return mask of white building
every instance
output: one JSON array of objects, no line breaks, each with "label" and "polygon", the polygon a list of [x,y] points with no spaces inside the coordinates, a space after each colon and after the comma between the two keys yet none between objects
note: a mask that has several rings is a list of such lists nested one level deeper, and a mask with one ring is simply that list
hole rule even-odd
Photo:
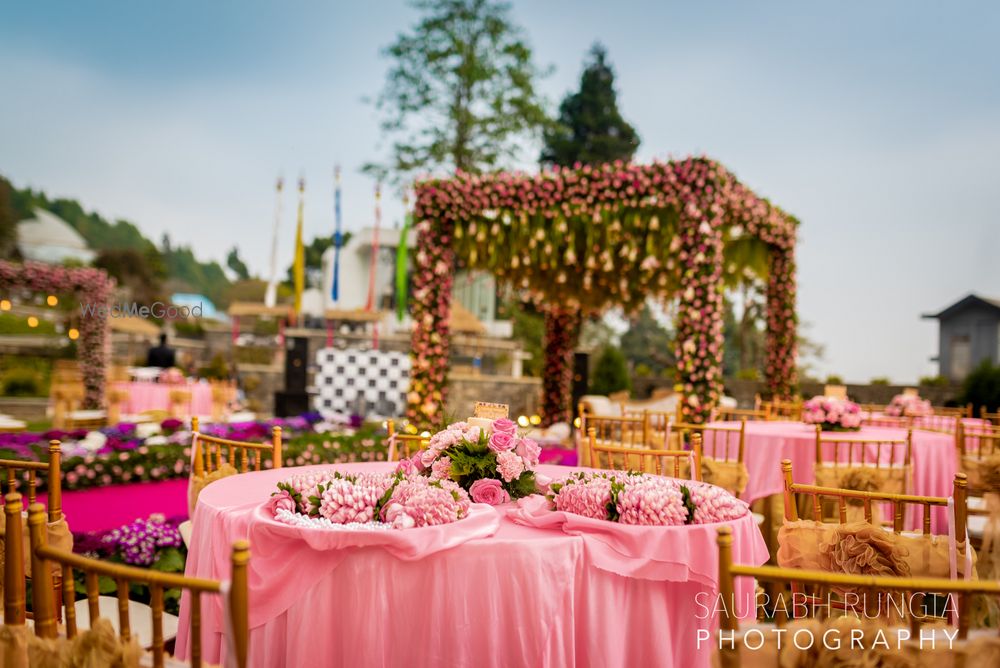
[{"label": "white building", "polygon": [[22,221],[17,225],[17,246],[24,259],[54,264],[60,264],[68,260],[75,260],[88,265],[96,255],[88,247],[86,241],[71,225],[51,212],[38,208],[33,218]]},{"label": "white building", "polygon": [[[323,256],[322,284],[320,288],[323,295],[323,309],[353,310],[366,308],[368,301],[372,255],[373,228],[367,228],[352,235],[348,243],[340,249],[338,298],[335,302],[332,297],[334,248],[328,249]],[[459,272],[454,280],[453,296],[484,325],[489,335],[501,338],[510,338],[512,331],[510,321],[496,319],[496,281],[489,272]],[[396,256],[402,229],[380,229],[378,256],[375,269],[374,309],[393,312],[396,302]],[[411,229],[408,234],[407,247],[412,250],[416,247],[417,233]],[[400,329],[409,329],[410,323],[408,318],[398,325]],[[412,256],[408,271],[412,273]]]}]

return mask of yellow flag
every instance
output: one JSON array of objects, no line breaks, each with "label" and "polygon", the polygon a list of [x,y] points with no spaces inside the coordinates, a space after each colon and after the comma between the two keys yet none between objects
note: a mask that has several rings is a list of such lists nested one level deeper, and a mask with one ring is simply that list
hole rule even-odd
[{"label": "yellow flag", "polygon": [[294,308],[297,316],[301,311],[301,303],[305,280],[305,256],[303,241],[304,191],[305,186],[304,179],[299,180],[299,196],[293,270],[294,292]]}]

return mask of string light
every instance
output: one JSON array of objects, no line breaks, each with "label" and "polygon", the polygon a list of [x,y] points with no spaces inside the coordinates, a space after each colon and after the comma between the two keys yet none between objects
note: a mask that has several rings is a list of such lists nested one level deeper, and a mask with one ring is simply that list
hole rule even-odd
[{"label": "string light", "polygon": [[9,311],[12,307],[11,301],[7,299],[2,299],[4,300],[0,300],[0,310],[5,311]]},{"label": "string light", "polygon": [[38,319],[34,316],[31,316],[27,318],[27,323],[29,327],[33,328],[37,327],[39,323]]},{"label": "string light", "polygon": [[540,425],[541,423],[541,416],[536,414],[532,415],[529,419],[531,425],[536,426]]},{"label": "string light", "polygon": [[58,304],[58,300],[57,296],[53,295],[48,295],[46,301],[49,307],[54,307]]},{"label": "string light", "polygon": [[70,328],[68,331],[68,339],[76,341],[79,337],[79,333],[78,329],[74,328]]},{"label": "string light", "polygon": [[523,428],[527,427],[531,424],[527,416],[522,415],[517,418],[517,424]]}]

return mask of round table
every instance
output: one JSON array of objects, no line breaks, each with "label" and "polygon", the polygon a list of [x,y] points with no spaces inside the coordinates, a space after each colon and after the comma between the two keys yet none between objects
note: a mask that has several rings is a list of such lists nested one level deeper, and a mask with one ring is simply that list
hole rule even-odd
[{"label": "round table", "polygon": [[[186,575],[219,579],[228,578],[230,546],[236,539],[249,538],[251,547],[249,602],[251,607],[250,666],[517,666],[709,666],[712,642],[703,639],[712,627],[718,567],[715,540],[717,524],[654,528],[677,533],[677,541],[669,536],[670,554],[655,556],[688,577],[661,581],[611,573],[598,565],[607,554],[593,548],[592,538],[517,524],[505,515],[512,505],[495,508],[501,517],[495,534],[411,561],[402,560],[377,547],[343,549],[334,568],[314,579],[294,573],[299,590],[287,605],[272,606],[274,596],[255,595],[254,579],[283,577],[310,548],[297,540],[280,543],[280,549],[254,550],[254,534],[261,536],[261,508],[279,480],[294,474],[331,465],[246,473],[216,481],[201,492],[193,520],[193,530]],[[759,565],[769,558],[762,536],[749,514],[733,522],[735,562]],[[212,663],[222,660],[223,609],[206,598],[202,601],[203,657]],[[189,639],[188,609],[183,600],[176,656],[188,656]],[[392,463],[340,464],[337,469],[350,472],[391,470]],[[541,465],[537,471],[556,480],[578,469]],[[740,578],[740,596],[752,595],[752,582]]]},{"label": "round table", "polygon": [[[750,477],[741,498],[749,502],[783,492],[784,488],[781,460],[788,459],[792,461],[794,482],[806,484],[815,484],[815,426],[799,422],[777,421],[750,421],[746,423],[744,461]],[[954,436],[946,433],[914,429],[912,437],[912,486],[906,492],[917,495],[947,497],[952,495],[954,478],[957,468]],[[860,431],[836,433],[851,438],[856,437],[890,439],[905,439],[906,429],[872,426],[863,426]],[[935,506],[932,510],[932,532],[947,533],[947,509]],[[907,512],[906,529],[919,529],[920,519],[916,513]],[[719,422],[714,425],[739,426],[737,422]],[[886,447],[882,452],[885,461],[891,456]]]},{"label": "round table", "polygon": [[212,389],[209,384],[196,382],[192,383],[175,384],[146,382],[118,382],[113,385],[127,393],[127,399],[125,407],[125,413],[137,414],[150,410],[168,410],[170,406],[170,392],[178,390],[191,392],[190,404],[185,407],[190,415],[212,415]]}]

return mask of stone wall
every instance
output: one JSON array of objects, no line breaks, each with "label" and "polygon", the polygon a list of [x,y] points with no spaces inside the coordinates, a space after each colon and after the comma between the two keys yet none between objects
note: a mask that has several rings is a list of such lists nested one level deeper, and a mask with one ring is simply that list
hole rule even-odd
[{"label": "stone wall", "polygon": [[509,405],[511,417],[537,415],[540,409],[541,389],[541,379],[532,377],[515,378],[507,376],[497,376],[479,375],[454,372],[449,374],[448,399],[445,415],[448,421],[461,420],[473,415],[474,402],[484,401]]},{"label": "stone wall", "polygon": [[40,421],[46,419],[49,402],[48,398],[3,397],[0,397],[0,414],[8,415],[16,419],[28,421]]}]

